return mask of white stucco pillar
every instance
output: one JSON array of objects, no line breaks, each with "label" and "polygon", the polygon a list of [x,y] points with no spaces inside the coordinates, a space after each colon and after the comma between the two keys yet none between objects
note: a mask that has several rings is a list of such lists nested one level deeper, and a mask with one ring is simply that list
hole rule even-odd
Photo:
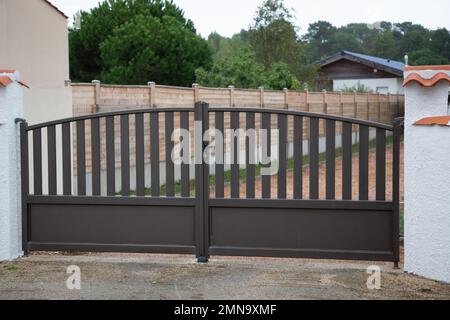
[{"label": "white stucco pillar", "polygon": [[405,238],[405,271],[414,274],[436,280],[450,283],[450,125],[450,118],[448,114],[448,101],[450,77],[450,65],[439,67],[408,67],[405,71]]},{"label": "white stucco pillar", "polygon": [[19,124],[16,124],[15,119],[23,117],[23,90],[22,85],[18,83],[19,79],[19,73],[10,71],[0,71],[0,76],[2,80],[0,86],[0,261],[14,259],[22,255],[21,242],[21,194],[20,171],[20,139]]}]

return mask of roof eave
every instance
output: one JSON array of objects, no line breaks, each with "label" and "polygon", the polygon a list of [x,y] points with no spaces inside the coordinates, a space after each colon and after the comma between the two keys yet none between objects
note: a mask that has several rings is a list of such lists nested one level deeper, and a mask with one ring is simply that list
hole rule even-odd
[{"label": "roof eave", "polygon": [[372,61],[369,61],[365,59],[356,57],[348,54],[346,53],[340,53],[319,62],[319,65],[321,68],[326,66],[330,64],[344,59],[347,60],[358,63],[363,64],[369,67],[388,72],[395,75],[399,77],[403,77],[403,70],[400,70],[385,66]]}]

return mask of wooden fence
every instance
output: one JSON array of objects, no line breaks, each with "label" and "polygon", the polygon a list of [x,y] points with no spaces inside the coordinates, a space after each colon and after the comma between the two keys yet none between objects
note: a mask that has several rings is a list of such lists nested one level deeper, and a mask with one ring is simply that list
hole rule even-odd
[{"label": "wooden fence", "polygon": [[[374,94],[294,91],[286,89],[282,91],[259,89],[215,88],[205,88],[194,84],[192,88],[163,86],[150,83],[146,86],[132,86],[104,85],[97,81],[92,83],[82,84],[72,84],[73,108],[73,116],[79,116],[112,111],[140,109],[154,107],[162,108],[179,107],[192,107],[198,101],[208,102],[213,107],[246,107],[282,109],[329,114],[350,117],[383,123],[392,124],[395,117],[404,115],[404,95],[390,95]],[[119,119],[116,119],[116,153],[118,160],[120,157],[120,126]],[[90,171],[91,155],[90,146],[86,145],[86,154],[87,172]],[[150,145],[146,142],[145,147],[146,162],[150,161]],[[166,119],[160,118],[160,132],[162,140]],[[145,118],[145,129],[150,135],[149,119]],[[325,133],[324,124],[320,123],[320,133],[323,137]],[[134,120],[130,118],[130,130],[134,133]],[[105,139],[102,139],[101,148],[103,154],[105,153]],[[101,134],[104,138],[105,130],[105,124],[101,123]],[[136,144],[131,133],[130,143],[131,149]],[[90,136],[90,126],[86,126],[86,136]],[[102,155],[102,168],[106,165],[104,156]],[[134,165],[136,159],[130,159],[130,166]],[[165,148],[161,147],[161,156],[165,154]],[[292,131],[289,135],[289,141],[293,140]],[[76,135],[74,135],[74,149],[76,148]],[[225,125],[231,120],[226,116]],[[246,119],[241,119],[244,128]],[[179,118],[175,117],[175,123],[179,123]],[[189,126],[193,128],[193,117]],[[256,125],[259,126],[259,120],[256,118]],[[338,134],[341,128],[336,128]],[[130,154],[134,154],[133,149]]]}]

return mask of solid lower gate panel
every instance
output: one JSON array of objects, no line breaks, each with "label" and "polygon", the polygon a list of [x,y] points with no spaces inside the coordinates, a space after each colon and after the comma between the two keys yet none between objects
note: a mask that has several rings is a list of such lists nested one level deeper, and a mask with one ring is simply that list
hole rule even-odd
[{"label": "solid lower gate panel", "polygon": [[223,199],[219,200],[211,200],[210,217],[210,255],[242,256],[292,257],[299,258],[368,260],[379,261],[396,261],[393,246],[393,234],[392,203],[384,202],[370,202],[364,203],[346,202],[271,200],[248,200]]},{"label": "solid lower gate panel", "polygon": [[195,254],[196,250],[195,241],[195,207],[191,199],[146,199],[118,198],[91,198],[31,197],[28,207],[29,217],[28,249],[42,251],[119,252],[154,253],[189,254]]}]

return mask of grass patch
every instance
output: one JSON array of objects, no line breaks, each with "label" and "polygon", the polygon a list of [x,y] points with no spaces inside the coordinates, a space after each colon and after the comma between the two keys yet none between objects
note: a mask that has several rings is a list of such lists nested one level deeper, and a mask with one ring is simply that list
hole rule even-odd
[{"label": "grass patch", "polygon": [[3,268],[7,271],[11,272],[15,272],[18,271],[18,267],[15,265],[5,265]]}]

